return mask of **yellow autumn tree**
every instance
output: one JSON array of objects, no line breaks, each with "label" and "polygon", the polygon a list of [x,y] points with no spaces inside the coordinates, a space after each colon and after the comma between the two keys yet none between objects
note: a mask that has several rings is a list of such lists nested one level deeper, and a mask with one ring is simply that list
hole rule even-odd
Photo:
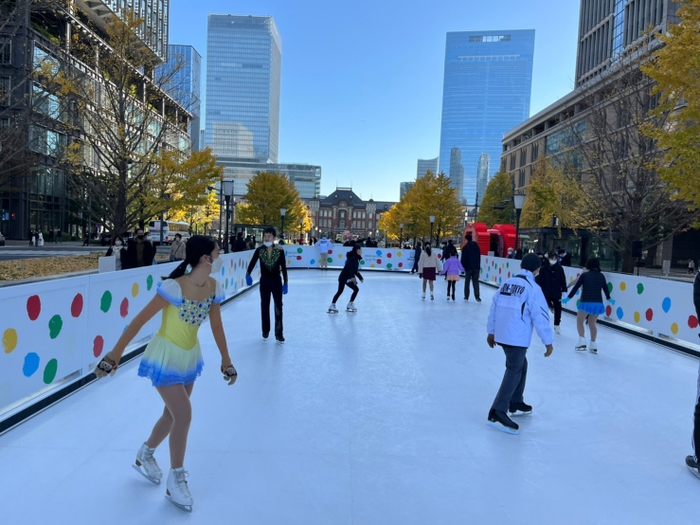
[{"label": "yellow autumn tree", "polygon": [[280,210],[285,208],[284,226],[285,236],[289,238],[290,232],[297,233],[300,228],[300,220],[303,221],[303,231],[309,231],[313,225],[308,207],[301,199],[298,191],[291,181],[282,173],[260,172],[248,182],[245,203],[237,205],[237,223],[264,226],[273,226],[282,234],[282,216]]},{"label": "yellow autumn tree", "polygon": [[477,221],[486,224],[490,227],[496,224],[511,224],[512,210],[513,182],[509,174],[505,172],[498,172],[489,182],[482,200],[479,206],[478,211]]},{"label": "yellow autumn tree", "polygon": [[209,192],[204,198],[204,203],[184,209],[176,209],[169,213],[169,220],[188,222],[193,230],[199,233],[207,233],[211,231],[213,223],[218,221],[220,216],[220,209],[219,198],[215,192]]}]

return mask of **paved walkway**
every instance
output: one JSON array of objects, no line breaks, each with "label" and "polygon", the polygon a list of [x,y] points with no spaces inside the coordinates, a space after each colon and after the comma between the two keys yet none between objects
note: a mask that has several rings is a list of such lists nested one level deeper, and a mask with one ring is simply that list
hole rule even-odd
[{"label": "paved walkway", "polygon": [[[552,357],[545,360],[540,343],[532,344],[526,400],[534,405],[534,415],[522,421],[520,436],[507,435],[486,426],[486,415],[503,373],[503,351],[486,347],[484,326],[494,289],[484,286],[482,303],[444,300],[445,283],[439,279],[436,301],[421,301],[418,278],[405,275],[368,273],[357,301],[358,313],[329,316],[325,312],[337,282],[337,272],[292,271],[285,309],[285,347],[261,339],[257,290],[230,303],[224,310],[227,334],[241,379],[228,388],[218,373],[217,352],[206,324],[201,333],[207,366],[193,393],[194,416],[186,461],[195,508],[187,515],[164,500],[164,487],[154,487],[129,466],[162,408],[155,390],[136,375],[136,362],[120,368],[116,377],[96,382],[0,438],[0,522],[11,524],[75,523],[128,524],[178,523],[295,524],[697,524],[697,499],[700,483],[683,465],[689,451],[698,361],[603,327],[599,337],[599,355],[574,353],[575,320],[567,314]],[[155,453],[162,467],[168,467],[167,443]]]}]

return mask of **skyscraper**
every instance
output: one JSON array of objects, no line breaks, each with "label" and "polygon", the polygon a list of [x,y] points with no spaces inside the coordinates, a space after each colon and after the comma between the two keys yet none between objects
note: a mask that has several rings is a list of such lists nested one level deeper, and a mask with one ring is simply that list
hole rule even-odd
[{"label": "skyscraper", "polygon": [[200,151],[201,121],[201,56],[193,46],[186,45],[169,44],[168,61],[165,65],[159,67],[157,74],[169,80],[164,87],[172,97],[192,115],[189,132],[193,151]]},{"label": "skyscraper", "polygon": [[457,147],[453,147],[450,151],[450,156],[449,175],[452,187],[457,190],[457,195],[460,200],[464,200],[464,169],[462,163],[462,159],[461,150]]},{"label": "skyscraper", "polygon": [[273,18],[268,16],[210,15],[208,19],[207,52],[206,120],[205,143],[212,146],[222,164],[234,163],[238,160],[278,163],[278,151],[281,73],[281,39]]},{"label": "skyscraper", "polygon": [[401,182],[400,185],[400,199],[403,199],[404,195],[414,186],[415,182],[411,181],[407,181],[409,182]]},{"label": "skyscraper", "polygon": [[[477,188],[477,174],[479,158],[483,152],[494,158],[500,158],[502,135],[529,117],[535,34],[534,30],[504,30],[500,31],[461,32],[447,33],[446,44],[440,148],[440,170],[452,178],[464,177],[463,194],[468,203],[474,203]],[[455,164],[451,153],[454,148],[460,149],[462,159],[460,165],[463,171]],[[493,164],[488,175],[492,175],[497,163]],[[458,173],[452,173],[452,165]]]},{"label": "skyscraper", "polygon": [[477,202],[472,203],[478,205],[479,205],[486,191],[489,180],[490,162],[489,154],[483,153],[480,156],[477,171]]},{"label": "skyscraper", "polygon": [[417,164],[417,175],[416,179],[420,179],[425,175],[428,170],[434,174],[438,174],[438,159],[437,157],[433,159],[418,159]]}]

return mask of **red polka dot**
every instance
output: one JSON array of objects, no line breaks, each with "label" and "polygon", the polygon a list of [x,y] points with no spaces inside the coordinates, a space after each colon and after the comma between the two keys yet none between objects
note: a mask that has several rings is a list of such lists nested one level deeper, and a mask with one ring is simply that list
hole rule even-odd
[{"label": "red polka dot", "polygon": [[377,259],[377,264],[382,264],[382,263],[381,259]]},{"label": "red polka dot", "polygon": [[511,272],[508,272],[508,278],[512,277],[511,276]]},{"label": "red polka dot", "polygon": [[402,268],[403,267],[403,263],[401,262],[399,262],[398,265],[399,268]]},{"label": "red polka dot", "polygon": [[39,317],[41,310],[41,302],[39,296],[35,295],[29,297],[27,301],[27,305],[26,306],[28,315],[31,321],[35,321]]},{"label": "red polka dot", "polygon": [[302,257],[300,256],[298,256],[297,255],[296,260],[301,261],[302,259]]},{"label": "red polka dot", "polygon": [[104,346],[104,339],[100,335],[96,336],[93,342],[93,351],[94,357],[99,357],[101,354],[103,350]]},{"label": "red polka dot", "polygon": [[128,314],[129,307],[129,303],[127,298],[124,298],[120,305],[120,314],[122,318],[125,318]]},{"label": "red polka dot", "polygon": [[392,254],[391,253],[387,253],[387,258],[392,258]]},{"label": "red polka dot", "polygon": [[695,329],[699,326],[699,322],[697,317],[693,315],[690,315],[688,321],[688,325],[691,329]]},{"label": "red polka dot", "polygon": [[612,313],[612,307],[608,305],[606,308],[606,316],[610,317]]},{"label": "red polka dot", "polygon": [[441,256],[443,255],[439,254],[437,255],[438,259],[441,259],[443,257]]},{"label": "red polka dot", "polygon": [[83,302],[83,297],[81,294],[77,294],[74,298],[71,307],[71,313],[74,318],[76,318],[80,316],[82,312],[83,306],[84,300]]},{"label": "red polka dot", "polygon": [[651,308],[646,311],[645,316],[647,320],[648,321],[652,321],[654,314],[653,310]]},{"label": "red polka dot", "polygon": [[328,254],[331,255],[333,254],[333,250],[331,249],[329,249]]},{"label": "red polka dot", "polygon": [[498,268],[500,269],[498,271],[500,275],[502,272],[502,268]]}]

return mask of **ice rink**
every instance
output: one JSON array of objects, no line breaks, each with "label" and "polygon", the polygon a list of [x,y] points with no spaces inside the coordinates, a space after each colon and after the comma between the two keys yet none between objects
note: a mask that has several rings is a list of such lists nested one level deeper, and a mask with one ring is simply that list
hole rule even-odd
[{"label": "ice rink", "polygon": [[[348,289],[338,304],[342,312],[335,316],[325,313],[337,285],[338,272],[290,271],[290,292],[285,298],[285,346],[261,338],[258,288],[229,303],[224,309],[227,338],[240,379],[230,388],[218,372],[220,361],[207,323],[199,331],[207,365],[192,394],[194,411],[186,462],[195,509],[188,515],[164,500],[165,485],[154,486],[130,468],[136,453],[162,410],[162,402],[148,380],[136,377],[137,359],[119,369],[116,376],[92,384],[0,437],[0,521],[3,525],[98,524],[364,524],[697,524],[700,481],[685,468],[684,457],[691,452],[691,434],[698,365],[697,360],[601,326],[598,355],[575,352],[575,318],[565,313],[553,356],[547,359],[536,335],[529,352],[530,367],[525,400],[534,406],[533,416],[518,419],[521,434],[512,436],[486,426],[487,414],[504,372],[503,350],[487,348],[485,325],[494,289],[482,284],[482,303],[463,301],[459,282],[457,302],[445,301],[446,282],[437,280],[435,301],[421,301],[419,278],[405,274],[367,273],[356,302],[357,314],[347,314]],[[155,454],[167,476],[167,441]]]}]

